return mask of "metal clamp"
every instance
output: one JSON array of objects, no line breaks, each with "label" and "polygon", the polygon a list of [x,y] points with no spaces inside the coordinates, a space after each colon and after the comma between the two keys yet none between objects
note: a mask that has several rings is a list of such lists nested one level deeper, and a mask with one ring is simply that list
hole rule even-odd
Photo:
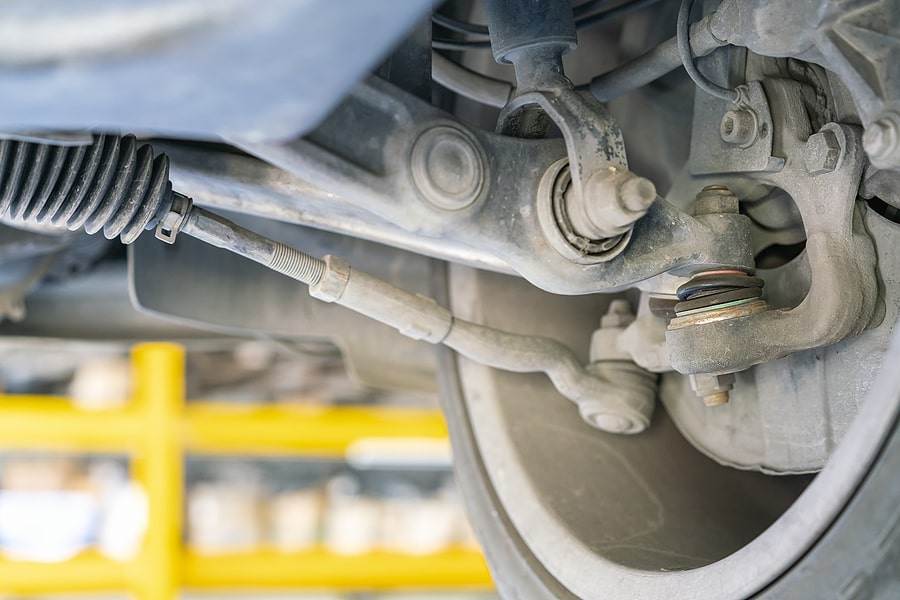
[{"label": "metal clamp", "polygon": [[178,234],[187,220],[193,206],[192,198],[174,191],[171,205],[165,215],[158,221],[155,234],[156,238],[166,243],[170,244],[174,243]]}]

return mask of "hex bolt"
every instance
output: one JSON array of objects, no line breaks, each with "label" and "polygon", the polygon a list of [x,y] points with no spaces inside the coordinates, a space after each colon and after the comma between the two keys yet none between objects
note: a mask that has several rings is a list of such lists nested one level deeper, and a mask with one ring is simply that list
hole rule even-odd
[{"label": "hex bolt", "polygon": [[810,136],[807,141],[805,152],[804,163],[808,172],[813,176],[828,173],[837,168],[842,153],[840,142],[833,131],[824,130]]},{"label": "hex bolt", "polygon": [[882,169],[900,169],[900,113],[888,110],[866,128],[862,139],[864,148],[868,155],[873,166]]},{"label": "hex bolt", "polygon": [[720,123],[720,133],[722,140],[729,144],[744,147],[749,147],[756,141],[759,135],[759,128],[758,117],[754,111],[743,107],[742,109],[730,110],[724,114]]},{"label": "hex bolt", "polygon": [[734,386],[735,378],[734,373],[729,373],[725,374],[690,374],[689,377],[690,384],[695,393],[703,400],[706,406],[711,407],[722,405],[729,402],[730,392]]},{"label": "hex bolt", "polygon": [[721,185],[708,185],[696,196],[695,203],[695,216],[713,214],[735,214],[739,213],[739,200],[730,190],[727,186]]}]

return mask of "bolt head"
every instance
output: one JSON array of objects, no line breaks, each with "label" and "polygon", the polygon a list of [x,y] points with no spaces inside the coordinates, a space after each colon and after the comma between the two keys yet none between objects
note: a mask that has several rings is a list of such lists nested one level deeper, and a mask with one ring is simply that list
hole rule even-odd
[{"label": "bolt head", "polygon": [[881,169],[900,169],[900,114],[894,111],[888,111],[867,127],[863,136],[863,146],[874,166]]},{"label": "bolt head", "polygon": [[804,161],[806,168],[811,175],[818,175],[830,172],[837,168],[841,155],[841,144],[833,131],[825,130],[812,135],[808,138],[805,150]]},{"label": "bolt head", "polygon": [[720,123],[720,133],[722,140],[729,144],[744,147],[748,147],[754,144],[759,136],[759,125],[758,118],[755,112],[749,109],[739,109],[737,110],[729,110],[724,114]]}]

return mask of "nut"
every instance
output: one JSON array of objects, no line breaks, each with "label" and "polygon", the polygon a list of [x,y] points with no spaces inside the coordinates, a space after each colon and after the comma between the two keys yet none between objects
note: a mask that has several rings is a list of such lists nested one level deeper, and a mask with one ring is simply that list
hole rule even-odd
[{"label": "nut", "polygon": [[833,171],[838,165],[841,155],[841,144],[833,131],[824,130],[812,135],[807,140],[804,162],[808,172],[812,175],[819,175]]},{"label": "nut", "polygon": [[755,112],[749,109],[728,110],[723,116],[720,125],[720,133],[722,140],[729,144],[745,147],[753,146],[759,135],[759,127],[758,118]]},{"label": "nut", "polygon": [[734,372],[724,374],[689,374],[689,380],[692,388],[698,396],[702,398],[707,406],[715,406],[725,404],[729,401],[729,392],[733,389],[735,380]]},{"label": "nut", "polygon": [[323,257],[326,264],[326,267],[322,277],[319,281],[309,286],[309,292],[310,296],[329,303],[338,301],[342,296],[349,282],[351,272],[351,268],[348,262],[338,257],[327,255]]},{"label": "nut", "polygon": [[863,146],[874,166],[881,169],[895,169],[900,168],[900,114],[894,111],[888,111],[883,114],[866,128],[863,137]]},{"label": "nut", "polygon": [[727,186],[721,185],[711,185],[703,188],[703,190],[696,196],[695,215],[720,214],[737,214],[739,211],[739,199],[731,192]]}]

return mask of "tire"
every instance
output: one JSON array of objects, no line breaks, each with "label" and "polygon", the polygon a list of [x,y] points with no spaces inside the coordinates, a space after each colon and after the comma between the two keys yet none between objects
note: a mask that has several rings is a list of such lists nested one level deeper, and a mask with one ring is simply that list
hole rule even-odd
[{"label": "tire", "polygon": [[[729,598],[802,599],[840,598],[849,600],[900,598],[900,369],[883,369],[854,423],[823,472],[816,477],[772,477],[716,466],[679,438],[661,408],[647,433],[631,437],[614,437],[581,427],[574,409],[548,391],[541,377],[490,373],[491,380],[480,381],[481,371],[449,350],[439,350],[442,399],[454,450],[455,469],[473,526],[481,542],[501,597],[519,599],[584,598],[723,599]],[[596,568],[564,571],[558,567],[579,560],[575,546],[538,543],[565,517],[567,487],[580,487],[587,471],[574,459],[567,463],[542,454],[535,462],[548,461],[531,469],[529,484],[538,490],[542,478],[555,484],[538,501],[553,507],[542,519],[524,519],[521,504],[534,503],[529,491],[511,484],[513,471],[530,465],[507,465],[498,472],[495,447],[518,430],[526,430],[530,446],[557,447],[583,435],[580,444],[587,447],[600,435],[603,449],[626,456],[640,446],[646,450],[658,441],[665,450],[652,461],[665,463],[673,454],[684,467],[682,490],[702,486],[708,474],[721,485],[711,497],[723,496],[735,513],[722,513],[718,500],[699,498],[697,508],[703,515],[680,514],[683,523],[706,523],[713,536],[688,527],[683,544],[696,544],[691,536],[722,542],[721,554],[704,564],[678,566],[679,558],[665,558],[648,545],[643,559],[632,551],[597,557]],[[561,315],[580,321],[591,300],[535,296],[511,278],[456,267],[451,286],[439,275],[438,294],[468,316],[503,327],[520,318],[520,330],[528,332],[542,328],[513,307],[509,298],[516,298],[517,306],[534,306],[537,315]],[[520,410],[503,424],[512,434],[484,422],[485,408],[514,377],[528,381],[511,386],[520,391],[538,388],[545,400],[535,404],[520,396]],[[606,518],[629,523],[641,506],[637,503],[620,503],[618,514],[597,516],[582,522]],[[572,433],[547,442],[534,432],[545,431],[550,437],[558,414]],[[883,364],[900,365],[900,333],[895,333]],[[583,506],[608,506],[603,498],[618,493],[612,478],[606,480],[611,484]],[[680,518],[675,506],[665,505],[666,518]],[[658,488],[659,471],[646,477]],[[640,473],[643,464],[632,459],[629,464]],[[660,572],[660,564],[676,565],[672,571]],[[565,339],[566,325],[557,326]],[[595,466],[598,473],[605,467],[599,461]],[[571,307],[562,313],[556,305]],[[682,492],[673,492],[673,504]]]}]

